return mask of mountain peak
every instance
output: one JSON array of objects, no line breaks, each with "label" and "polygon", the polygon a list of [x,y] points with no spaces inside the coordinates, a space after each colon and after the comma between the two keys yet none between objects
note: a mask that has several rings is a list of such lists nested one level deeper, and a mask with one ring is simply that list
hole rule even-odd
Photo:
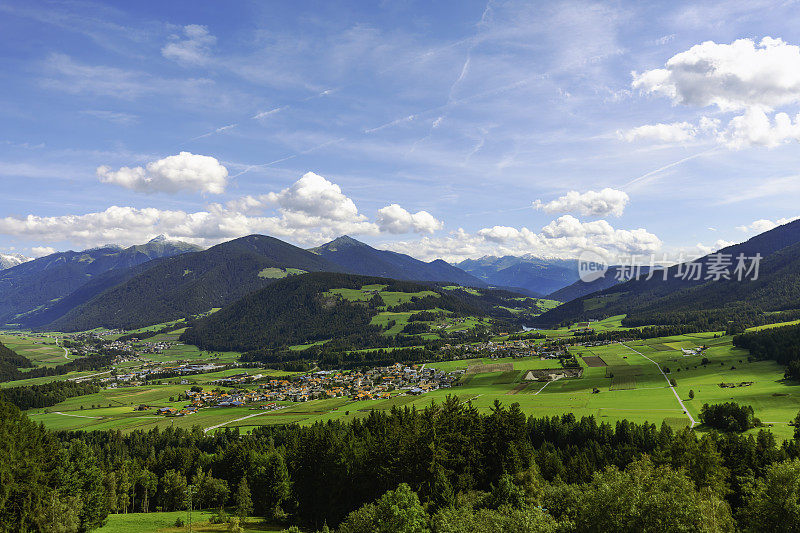
[{"label": "mountain peak", "polygon": [[329,251],[334,251],[341,250],[353,247],[367,247],[369,246],[347,235],[343,235],[329,242],[318,247],[317,249],[325,249]]},{"label": "mountain peak", "polygon": [[31,258],[15,253],[4,253],[0,252],[0,270],[13,267],[23,263],[31,260]]}]

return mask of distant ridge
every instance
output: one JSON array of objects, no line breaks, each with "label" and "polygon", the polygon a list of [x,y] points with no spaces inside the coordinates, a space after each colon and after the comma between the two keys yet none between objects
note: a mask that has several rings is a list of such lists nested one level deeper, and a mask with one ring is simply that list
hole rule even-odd
[{"label": "distant ridge", "polygon": [[552,293],[570,285],[579,279],[576,260],[545,258],[528,255],[523,256],[505,256],[501,257],[485,256],[479,259],[468,259],[454,265],[489,284],[495,286],[518,287],[539,295],[544,295]]},{"label": "distant ridge", "polygon": [[360,275],[384,277],[401,280],[447,282],[465,286],[483,287],[488,286],[485,282],[440,259],[429,262],[422,261],[401,253],[376,249],[346,235],[310,250],[310,251],[338,265],[345,271]]},{"label": "distant ridge", "polygon": [[286,269],[310,272],[324,271],[341,272],[342,268],[324,258],[278,239],[262,235],[251,235],[222,243],[205,250],[180,255],[156,262],[153,266],[131,276],[120,283],[101,292],[82,304],[72,309],[45,327],[62,331],[79,331],[101,326],[113,328],[133,328],[176,319],[206,311],[211,308],[223,306],[290,274]]},{"label": "distant ridge", "polygon": [[[568,321],[602,317],[627,313],[627,325],[683,323],[692,320],[707,327],[719,327],[745,316],[754,317],[764,312],[800,309],[800,219],[755,236],[745,242],[724,248],[715,253],[728,254],[734,258],[740,253],[748,257],[761,253],[760,272],[757,280],[740,281],[722,279],[717,281],[684,279],[676,275],[680,266],[673,266],[668,269],[666,282],[659,274],[649,280],[645,279],[631,280],[579,297],[537,317],[536,322],[542,325],[551,325]],[[696,260],[706,266],[714,253]]]},{"label": "distant ridge", "polygon": [[18,265],[31,260],[31,258],[25,256],[20,254],[8,254],[0,253],[0,270],[4,270]]},{"label": "distant ridge", "polygon": [[96,277],[110,271],[122,271],[155,259],[173,256],[200,249],[196,246],[178,241],[154,241],[145,244],[133,246],[123,249],[113,245],[82,251],[59,252],[25,262],[4,270],[0,270],[0,325],[8,323],[16,323],[20,317],[35,311],[42,311],[77,290]]}]

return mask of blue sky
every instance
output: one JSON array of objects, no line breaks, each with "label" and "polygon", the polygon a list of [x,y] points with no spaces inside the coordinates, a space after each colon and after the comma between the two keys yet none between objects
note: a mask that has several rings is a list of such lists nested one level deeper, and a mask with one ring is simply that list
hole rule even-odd
[{"label": "blue sky", "polygon": [[35,255],[108,243],[135,244],[162,233],[206,246],[249,233],[267,233],[305,247],[347,233],[368,243],[425,258],[459,259],[505,253],[568,257],[588,248],[623,253],[698,253],[743,239],[799,215],[800,109],[800,10],[795,2],[640,3],[540,2],[140,2],[112,3],[7,1],[0,4],[0,251]]}]

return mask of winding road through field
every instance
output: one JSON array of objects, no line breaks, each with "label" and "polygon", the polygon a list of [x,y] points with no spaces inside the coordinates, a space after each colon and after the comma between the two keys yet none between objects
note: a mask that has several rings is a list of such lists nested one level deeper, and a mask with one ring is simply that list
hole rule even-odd
[{"label": "winding road through field", "polygon": [[619,343],[634,352],[643,357],[655,365],[658,369],[667,382],[669,387],[672,391],[685,414],[687,415],[693,428],[697,423],[688,410],[681,399],[667,376],[664,372],[659,364],[650,358],[638,351],[623,343]]},{"label": "winding road through field", "polygon": [[56,345],[60,347],[64,350],[64,356],[66,359],[71,361],[73,359],[69,357],[69,353],[66,347],[65,347],[60,344],[59,343],[60,339],[57,338],[56,341]]},{"label": "winding road through field", "polygon": [[210,431],[224,426],[231,423],[241,421],[258,416],[274,412],[273,410],[267,410],[269,411],[264,411],[257,413],[252,414],[242,417],[234,419],[212,426],[203,429],[203,432],[206,433]]}]

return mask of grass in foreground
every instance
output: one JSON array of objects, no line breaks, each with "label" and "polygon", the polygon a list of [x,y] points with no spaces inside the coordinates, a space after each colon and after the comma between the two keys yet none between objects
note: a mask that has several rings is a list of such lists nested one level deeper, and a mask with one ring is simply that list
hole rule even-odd
[{"label": "grass in foreground", "polygon": [[[175,527],[176,520],[180,519],[187,523],[187,511],[182,511],[169,512],[135,513],[109,515],[106,525],[96,530],[99,533],[132,533],[155,532],[174,533],[187,531],[187,526]],[[202,511],[193,511],[192,530],[198,532],[223,532],[228,531],[227,524],[212,524],[208,521],[214,513],[208,510]],[[266,524],[258,517],[250,517],[243,525],[244,531],[281,531],[285,529],[281,526]]]}]

